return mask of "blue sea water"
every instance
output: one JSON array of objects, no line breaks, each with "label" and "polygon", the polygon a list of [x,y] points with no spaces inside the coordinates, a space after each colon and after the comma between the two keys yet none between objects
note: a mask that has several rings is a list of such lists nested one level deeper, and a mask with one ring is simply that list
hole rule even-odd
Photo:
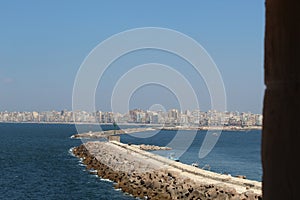
[{"label": "blue sea water", "polygon": [[[116,199],[127,200],[135,198],[113,189],[113,183],[108,181],[102,180],[94,175],[88,173],[78,159],[71,155],[68,149],[81,144],[81,140],[75,139],[70,139],[70,136],[77,133],[74,125],[52,124],[18,124],[0,123],[0,199],[104,199]],[[247,132],[223,132],[218,142],[209,155],[202,159],[198,158],[199,145],[205,136],[205,132],[198,132],[194,141],[186,153],[180,157],[180,161],[189,164],[196,162],[201,166],[205,164],[209,164],[212,171],[223,173],[228,173],[234,175],[240,174],[245,175],[250,179],[257,180],[261,180],[260,145],[261,131],[251,131]],[[122,135],[121,141],[139,144],[143,143],[159,145],[166,145],[175,135],[177,131],[162,131],[150,138],[139,138],[127,135]],[[95,127],[91,125],[82,125],[84,131],[95,130]],[[103,126],[102,129],[112,129],[114,126]],[[164,152],[155,152],[157,153],[164,154]]]}]

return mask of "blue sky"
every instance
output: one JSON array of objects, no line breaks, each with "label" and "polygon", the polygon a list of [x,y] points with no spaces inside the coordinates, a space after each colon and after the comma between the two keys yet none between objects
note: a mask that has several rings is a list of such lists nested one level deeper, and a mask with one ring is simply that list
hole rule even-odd
[{"label": "blue sky", "polygon": [[[256,0],[252,1],[233,0],[229,1],[153,1],[85,1],[26,1],[2,0],[0,6],[0,111],[36,111],[72,109],[72,90],[77,71],[84,59],[92,49],[102,41],[114,34],[133,28],[144,27],[162,27],[177,30],[193,38],[206,49],[217,65],[222,75],[226,90],[228,110],[235,111],[250,111],[256,113],[261,113],[264,87],[263,80],[263,48],[264,26],[264,2]],[[134,94],[131,107],[137,107],[146,108],[155,103],[167,104],[166,108],[177,107],[177,102],[169,91],[154,86],[141,88]],[[114,82],[108,78],[99,87],[99,91],[96,96],[97,108],[103,110],[110,110],[110,91]],[[196,92],[202,103],[201,109],[205,110],[209,109],[209,101],[204,91],[200,90]],[[108,71],[107,77],[118,77],[121,70],[116,67]],[[131,62],[138,57],[145,56],[145,61],[153,61],[147,57],[147,51],[130,57]],[[177,59],[170,58],[172,63]],[[158,93],[160,98],[153,97]],[[166,54],[164,60],[169,59]],[[161,61],[161,57],[154,61]]]}]

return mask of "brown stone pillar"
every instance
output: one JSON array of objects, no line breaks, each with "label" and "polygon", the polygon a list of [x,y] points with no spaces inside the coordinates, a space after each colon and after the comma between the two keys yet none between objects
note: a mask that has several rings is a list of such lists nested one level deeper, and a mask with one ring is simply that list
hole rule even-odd
[{"label": "brown stone pillar", "polygon": [[266,87],[263,112],[264,116],[263,128],[262,145],[263,179],[263,200],[296,200],[300,199],[300,139],[300,69],[300,0],[266,0],[266,22],[265,45],[265,81]]}]

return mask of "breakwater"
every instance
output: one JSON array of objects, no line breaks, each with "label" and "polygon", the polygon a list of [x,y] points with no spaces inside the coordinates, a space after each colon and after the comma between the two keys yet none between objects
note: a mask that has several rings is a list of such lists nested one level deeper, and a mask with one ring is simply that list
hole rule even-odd
[{"label": "breakwater", "polygon": [[115,182],[115,187],[136,197],[151,199],[236,199],[261,199],[261,183],[244,179],[219,174],[197,168],[170,160],[166,158],[144,151],[138,148],[117,142],[114,141],[110,142],[89,142],[73,149],[74,155],[81,158],[86,166],[99,176],[103,178],[109,179]]},{"label": "breakwater", "polygon": [[145,128],[131,128],[115,130],[111,130],[95,132],[89,131],[91,132],[76,134],[71,136],[71,138],[79,138],[77,139],[84,138],[106,138],[109,136],[113,135],[128,134],[140,132],[151,131],[158,130],[157,128],[153,127],[149,127]]}]

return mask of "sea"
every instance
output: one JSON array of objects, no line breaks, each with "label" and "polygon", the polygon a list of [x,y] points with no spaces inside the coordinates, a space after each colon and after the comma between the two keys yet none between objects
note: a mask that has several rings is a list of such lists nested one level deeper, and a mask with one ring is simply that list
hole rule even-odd
[{"label": "sea", "polygon": [[[0,199],[41,199],[45,200],[52,199],[94,199],[109,200],[114,199],[127,200],[135,198],[118,190],[114,189],[113,182],[99,178],[95,175],[89,173],[79,159],[73,156],[70,150],[72,147],[79,146],[83,142],[79,139],[72,139],[71,136],[77,133],[76,125],[68,124],[0,123]],[[201,168],[204,167],[212,171],[225,174],[229,174],[233,176],[239,175],[243,175],[252,180],[261,181],[262,175],[262,170],[260,154],[261,142],[261,130],[253,130],[251,131],[223,131],[211,152],[203,158],[199,158],[199,149],[206,135],[206,131],[198,131],[195,135],[194,139],[185,152],[179,158],[181,162],[188,164],[197,163]],[[161,146],[168,145],[173,138],[176,137],[177,132],[173,130],[163,130],[155,134],[147,133],[150,137],[137,137],[137,135],[121,135],[121,142],[135,144],[149,144]],[[98,129],[93,125],[81,125],[80,130],[92,131]],[[153,152],[164,156],[177,149],[173,149],[169,151],[161,151]],[[101,129],[108,130],[115,128],[111,125],[104,125]],[[189,130],[185,134],[192,134]]]}]

